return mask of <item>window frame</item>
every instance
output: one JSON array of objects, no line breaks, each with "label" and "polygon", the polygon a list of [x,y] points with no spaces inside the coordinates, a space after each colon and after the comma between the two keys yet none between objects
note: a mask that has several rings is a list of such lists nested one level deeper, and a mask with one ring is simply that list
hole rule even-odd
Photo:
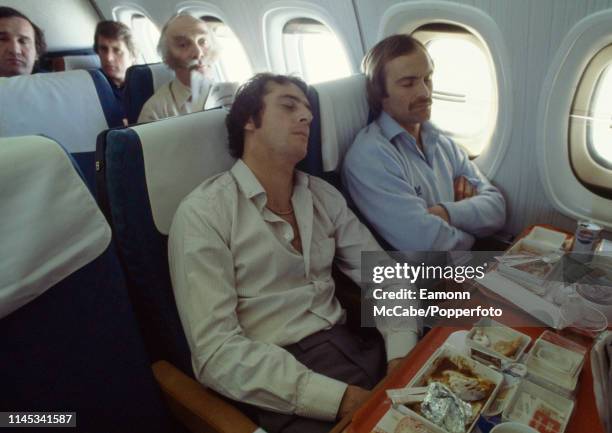
[{"label": "window frame", "polygon": [[[150,40],[156,56],[155,58],[149,60],[145,56],[144,49],[143,51],[141,47],[139,50],[139,55],[144,64],[158,63],[158,62],[162,61],[161,57],[157,51],[158,41]],[[133,25],[135,18],[141,19],[139,18],[149,19],[149,22],[155,26],[160,34],[161,36],[161,31],[151,19],[147,16],[138,12],[130,14],[130,24],[129,26],[132,30],[133,34],[135,33]],[[135,42],[138,44],[138,41]]]},{"label": "window frame", "polygon": [[[305,25],[315,25],[336,38],[343,49],[346,61],[349,68],[348,76],[355,74],[352,66],[345,46],[343,46],[341,41],[337,34],[326,24],[316,19],[308,17],[295,17],[285,22],[281,30],[281,42],[285,69],[285,73],[289,74],[299,72],[299,76],[303,78],[306,83],[315,84],[319,82],[310,81],[307,76],[306,63],[306,59],[304,47],[304,37],[295,38],[294,50],[286,47],[286,35],[291,34],[304,35],[309,32],[286,32],[287,26],[292,25],[297,26],[301,24],[293,22],[299,20],[308,20],[313,22]],[[338,77],[334,79],[345,78],[343,77]]]},{"label": "window frame", "polygon": [[295,19],[306,18],[314,20],[319,22],[329,29],[336,37],[340,43],[348,59],[351,74],[358,73],[361,59],[363,53],[360,44],[358,54],[354,46],[350,45],[342,30],[343,29],[326,10],[314,4],[306,7],[297,4],[297,2],[286,2],[275,7],[265,12],[263,21],[264,43],[268,65],[268,70],[285,75],[288,71],[284,53],[283,42],[283,30],[286,24]]},{"label": "window frame", "polygon": [[[489,118],[489,123],[476,134],[464,134],[456,133],[446,130],[442,131],[451,138],[466,151],[471,159],[477,158],[486,148],[490,144],[493,137],[497,121],[499,106],[499,96],[495,66],[490,52],[486,44],[476,35],[467,28],[459,24],[446,22],[434,21],[417,27],[411,34],[426,46],[437,39],[443,39],[443,38],[469,41],[479,49],[484,52],[491,76],[492,86],[492,97],[491,109],[493,113]],[[473,152],[472,149],[478,143],[484,142],[479,152]],[[433,99],[444,99],[440,94],[434,90],[433,95]],[[436,84],[434,81],[434,89]]]},{"label": "window frame", "polygon": [[510,64],[510,56],[502,33],[496,22],[483,10],[467,5],[435,0],[417,0],[406,4],[406,2],[391,6],[383,14],[377,37],[377,41],[393,34],[400,33],[412,34],[416,29],[426,24],[434,22],[452,24],[466,28],[475,35],[482,39],[488,48],[495,67],[498,100],[505,102],[498,105],[498,109],[494,132],[488,145],[484,147],[480,155],[473,160],[489,179],[493,179],[500,168],[510,143],[510,139],[513,129],[514,96],[511,78],[513,73]]},{"label": "window frame", "polygon": [[[132,22],[135,15],[139,15],[149,20],[157,29],[161,33],[161,29],[156,21],[142,8],[131,4],[128,6],[118,6],[112,9],[112,13],[114,20],[118,21],[128,26],[133,32]],[[157,52],[157,42],[153,46],[154,50],[158,57],[152,62],[148,62],[144,55],[144,53],[139,44],[138,39],[135,42],[139,52],[139,62],[136,64],[148,64],[160,62],[162,57]]]},{"label": "window frame", "polygon": [[[607,69],[612,67],[612,43],[599,51],[587,64],[579,81],[570,111],[569,128],[569,151],[572,168],[577,178],[589,189],[599,194],[612,198],[612,161],[605,160],[595,151],[589,137],[590,125],[586,122],[578,120],[591,116],[591,109],[596,90],[603,74]],[[576,111],[584,113],[579,115]]]},{"label": "window frame", "polygon": [[[219,14],[207,11],[201,8],[186,8],[179,11],[191,14],[193,16],[205,22],[209,29],[214,32],[212,27],[206,18],[211,18],[217,21],[222,25],[227,27],[234,36],[240,45],[245,58],[250,69],[249,77],[253,75],[253,65],[242,42],[238,37],[232,28]],[[215,73],[219,82],[230,82],[225,64],[222,59],[222,55],[219,53],[218,59],[215,63]],[[215,43],[218,47],[219,43],[215,34]]]},{"label": "window frame", "polygon": [[570,115],[579,82],[590,61],[605,47],[612,44],[612,10],[605,10],[587,16],[573,26],[562,41],[548,70],[540,97],[537,122],[539,126],[536,137],[538,165],[541,181],[548,199],[558,211],[577,220],[588,219],[608,229],[612,229],[612,195],[608,196],[600,189],[591,187],[580,181],[573,169],[570,158],[569,142],[570,128]]}]

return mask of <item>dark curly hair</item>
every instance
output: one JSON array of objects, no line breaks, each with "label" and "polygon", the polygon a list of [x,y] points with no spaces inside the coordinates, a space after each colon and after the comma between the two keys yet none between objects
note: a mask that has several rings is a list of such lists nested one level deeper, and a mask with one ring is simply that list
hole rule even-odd
[{"label": "dark curly hair", "polygon": [[34,31],[35,37],[35,47],[38,57],[42,56],[46,52],[47,48],[44,32],[36,25],[26,16],[17,10],[9,7],[4,6],[0,6],[0,19],[18,17],[16,18],[21,18],[29,22],[32,27]]},{"label": "dark curly hair", "polygon": [[239,87],[229,113],[226,118],[226,126],[228,131],[229,143],[229,148],[231,155],[237,158],[242,157],[244,150],[244,129],[249,120],[252,118],[257,129],[261,126],[261,118],[264,108],[264,96],[268,93],[267,84],[271,81],[281,85],[289,84],[293,84],[300,88],[306,96],[308,87],[304,81],[297,77],[281,75],[277,75],[269,73],[258,73]]}]

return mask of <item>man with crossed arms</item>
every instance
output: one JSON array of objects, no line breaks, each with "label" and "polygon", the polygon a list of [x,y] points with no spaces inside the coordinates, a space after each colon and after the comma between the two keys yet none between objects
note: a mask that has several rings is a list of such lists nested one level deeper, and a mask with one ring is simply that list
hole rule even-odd
[{"label": "man with crossed arms", "polygon": [[365,56],[362,67],[365,73],[368,102],[376,120],[360,131],[345,157],[342,170],[342,180],[356,206],[380,236],[394,249],[405,251],[438,251],[469,250],[477,238],[489,236],[501,228],[505,221],[505,201],[500,192],[484,177],[462,149],[429,122],[431,116],[433,63],[426,49],[419,41],[408,35],[392,35],[379,42]]}]

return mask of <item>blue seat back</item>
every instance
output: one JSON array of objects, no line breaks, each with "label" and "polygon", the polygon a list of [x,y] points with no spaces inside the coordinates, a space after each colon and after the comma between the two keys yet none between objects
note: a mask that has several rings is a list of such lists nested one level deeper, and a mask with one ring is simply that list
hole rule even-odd
[{"label": "blue seat back", "polygon": [[[154,359],[165,359],[192,375],[189,350],[178,315],[170,281],[167,252],[167,237],[174,212],[184,197],[206,179],[230,168],[235,160],[229,154],[224,110],[210,110],[132,127],[106,131],[98,137],[98,201],[112,225],[120,257],[128,282],[129,290],[134,301],[138,318],[142,325],[147,347]],[[308,155],[298,168],[314,175],[322,175],[320,121],[312,122]],[[315,91],[309,88],[308,95],[313,111],[318,114],[318,99]]]},{"label": "blue seat back", "polygon": [[318,98],[318,117],[313,118],[313,123],[318,120],[320,124],[320,144],[321,160],[323,176],[335,186],[342,191],[339,174],[344,156],[359,131],[367,125],[369,109],[367,102],[365,86],[365,76],[359,74],[336,80],[317,84],[313,86]]},{"label": "blue seat back", "polygon": [[324,177],[321,147],[321,120],[318,94],[315,88],[309,87],[306,95],[309,101],[313,117],[310,127],[310,132],[308,146],[308,151],[306,156],[297,166],[298,169],[315,176]]},{"label": "blue seat back", "polygon": [[145,103],[155,92],[162,85],[174,79],[174,72],[162,63],[154,63],[156,64],[136,65],[129,68],[126,73],[124,102],[126,115],[129,124],[136,123],[142,109]]},{"label": "blue seat back", "polygon": [[95,146],[97,134],[109,128],[122,125],[121,105],[116,101],[108,81],[99,70],[91,71],[73,71],[4,78],[0,78],[0,119],[0,137],[10,137],[34,134],[44,135],[61,143],[73,155],[84,174],[87,183],[93,188],[95,181]]},{"label": "blue seat back", "polygon": [[318,109],[313,111],[313,124],[318,123],[319,136],[312,136],[312,133],[316,131],[311,129],[311,140],[319,140],[310,144],[309,151],[316,148],[320,154],[321,174],[317,174],[341,191],[353,211],[370,230],[381,246],[389,251],[393,249],[371,226],[356,207],[342,184],[340,173],[344,157],[359,131],[372,121],[366,95],[365,77],[362,73],[337,80],[321,83],[313,86],[313,90],[316,94],[317,100],[316,104],[310,103]]},{"label": "blue seat back", "polygon": [[112,225],[122,265],[128,281],[128,289],[133,300],[148,350],[154,360],[165,359],[192,376],[190,353],[179,318],[170,281],[167,251],[167,238],[173,215],[181,200],[206,178],[230,168],[234,160],[228,152],[223,110],[212,110],[106,132],[100,135],[98,142],[99,165],[101,169],[98,175],[99,199]]},{"label": "blue seat back", "polygon": [[155,382],[112,245],[108,225],[66,151],[52,140],[41,137],[0,138],[0,183],[7,188],[0,189],[1,215],[0,234],[11,250],[0,248],[0,335],[3,349],[0,358],[0,408],[13,411],[76,411],[76,431],[93,432],[145,431],[150,432],[178,431],[163,404],[160,391]]}]

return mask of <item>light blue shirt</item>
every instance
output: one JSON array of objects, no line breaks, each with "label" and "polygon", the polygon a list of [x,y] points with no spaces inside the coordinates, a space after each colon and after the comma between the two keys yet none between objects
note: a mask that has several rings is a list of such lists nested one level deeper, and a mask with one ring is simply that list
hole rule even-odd
[{"label": "light blue shirt", "polygon": [[[354,203],[373,228],[395,249],[406,251],[442,251],[470,249],[476,237],[488,236],[501,228],[505,221],[505,201],[500,192],[484,177],[462,149],[428,122],[421,125],[421,135],[424,153],[418,148],[415,138],[386,113],[382,112],[378,119],[360,131],[345,157],[342,169],[342,180]],[[454,201],[454,180],[463,175],[477,190],[477,196],[459,201]],[[450,218],[450,223],[428,212],[427,208],[440,204],[446,209]]]}]

